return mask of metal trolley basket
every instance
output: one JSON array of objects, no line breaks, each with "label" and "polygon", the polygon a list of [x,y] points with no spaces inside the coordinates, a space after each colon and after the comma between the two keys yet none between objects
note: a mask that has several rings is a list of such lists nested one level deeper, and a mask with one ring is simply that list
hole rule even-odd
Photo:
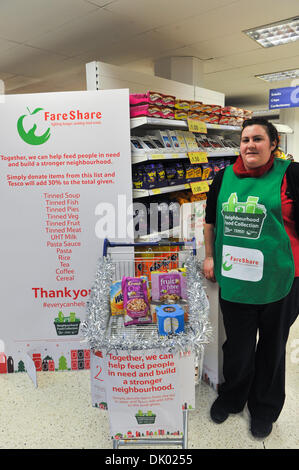
[{"label": "metal trolley basket", "polygon": [[[119,280],[124,276],[135,277],[145,275],[150,283],[152,271],[167,271],[184,266],[189,257],[196,259],[196,250],[195,239],[184,242],[174,242],[167,240],[161,240],[157,242],[140,242],[130,243],[115,242],[105,239],[103,249],[103,259],[109,262],[112,282]],[[150,348],[164,349],[166,344],[170,350],[176,340],[177,335],[173,334],[163,338],[159,335],[156,323],[141,324],[137,325],[124,326],[123,315],[111,315],[109,310],[104,319],[102,314],[102,332],[95,344],[91,344],[91,348],[103,347],[114,348],[115,350],[122,349],[128,345],[128,349],[135,350],[140,349],[140,341],[145,339]],[[183,434],[181,438],[177,436],[173,438],[147,438],[113,439],[113,448],[117,448],[121,445],[179,445],[183,448],[187,449],[188,423],[188,409],[183,409]],[[201,378],[204,348],[204,344],[200,344],[197,354],[195,371],[198,370],[197,381]],[[185,323],[185,334],[197,335],[196,327],[190,321]],[[204,307],[207,311],[209,307],[207,299]]]}]

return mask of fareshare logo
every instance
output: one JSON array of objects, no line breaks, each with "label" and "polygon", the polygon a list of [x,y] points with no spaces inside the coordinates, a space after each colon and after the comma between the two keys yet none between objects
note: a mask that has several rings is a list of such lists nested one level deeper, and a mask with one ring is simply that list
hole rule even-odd
[{"label": "fareshare logo", "polygon": [[231,270],[233,266],[230,260],[231,259],[231,255],[230,253],[226,253],[223,257],[222,269],[225,271],[229,271]]},{"label": "fareshare logo", "polygon": [[259,250],[233,246],[223,245],[222,260],[222,266],[221,273],[223,277],[227,277],[244,281],[256,282],[261,280],[263,276],[264,257],[263,253]]},{"label": "fareshare logo", "polygon": [[29,116],[37,116],[38,112],[43,111],[43,108],[36,108],[32,113],[28,107],[27,108],[28,114],[25,114],[20,117],[17,122],[17,128],[19,135],[23,141],[30,145],[41,145],[48,141],[50,137],[50,128],[47,129],[42,135],[38,135],[37,126],[38,128],[38,117],[37,122],[33,122],[33,126],[26,132],[24,125],[27,119],[29,123],[33,119]]}]

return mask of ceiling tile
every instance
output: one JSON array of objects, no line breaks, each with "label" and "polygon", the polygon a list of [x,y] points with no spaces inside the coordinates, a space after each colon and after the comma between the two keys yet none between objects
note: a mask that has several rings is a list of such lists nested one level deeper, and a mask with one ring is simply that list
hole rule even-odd
[{"label": "ceiling tile", "polygon": [[139,23],[143,28],[145,32],[148,29],[154,29],[161,26],[170,24],[174,22],[179,22],[187,18],[191,18],[195,16],[211,10],[216,9],[222,6],[230,4],[237,0],[189,0],[179,1],[174,4],[174,0],[151,0],[150,2],[147,0],[119,0],[108,6],[106,8],[110,11],[117,13],[129,18],[133,19]]},{"label": "ceiling tile", "polygon": [[140,32],[139,28],[135,29],[130,20],[125,23],[119,15],[110,12],[103,9],[99,9],[81,18],[68,23],[63,26],[58,28],[53,32],[46,33],[26,42],[26,44],[46,50],[63,54],[70,56],[78,56],[86,51],[90,51],[96,47],[101,51],[105,51],[112,44],[119,42],[123,43],[124,39]]},{"label": "ceiling tile", "polygon": [[81,17],[86,14],[93,11],[97,11],[99,7],[93,4],[88,3],[81,0],[53,0],[49,1],[45,0],[12,0],[1,2],[0,9],[1,13],[0,20],[0,37],[22,43],[30,40],[39,35],[56,29],[65,23]]}]

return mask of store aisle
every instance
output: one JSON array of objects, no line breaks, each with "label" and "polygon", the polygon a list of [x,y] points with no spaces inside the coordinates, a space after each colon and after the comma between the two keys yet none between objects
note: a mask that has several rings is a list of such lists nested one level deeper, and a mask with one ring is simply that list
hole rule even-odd
[{"label": "store aisle", "polygon": [[[35,389],[26,373],[0,374],[0,449],[112,449],[112,442],[109,436],[109,420],[107,411],[102,411],[91,406],[90,392],[89,371],[79,372],[38,372],[38,389]],[[188,440],[190,449],[299,449],[298,414],[298,398],[297,393],[299,386],[299,319],[291,330],[287,352],[287,396],[285,405],[278,422],[274,424],[272,434],[264,441],[254,439],[249,432],[249,417],[246,409],[240,414],[230,416],[226,422],[220,425],[214,424],[209,418],[209,409],[217,393],[205,384],[200,384],[196,389],[197,409],[189,413],[189,425]]]}]

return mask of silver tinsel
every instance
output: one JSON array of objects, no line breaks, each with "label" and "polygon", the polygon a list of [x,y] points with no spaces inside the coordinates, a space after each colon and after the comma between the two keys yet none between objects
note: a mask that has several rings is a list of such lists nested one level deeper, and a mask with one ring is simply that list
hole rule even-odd
[{"label": "silver tinsel", "polygon": [[209,320],[209,303],[203,287],[203,279],[198,261],[190,254],[185,263],[187,274],[187,290],[189,310],[189,321],[185,326],[185,332],[166,336],[159,336],[156,324],[123,327],[123,316],[110,316],[110,287],[114,278],[115,264],[109,257],[104,257],[99,260],[95,279],[87,305],[87,312],[86,319],[82,326],[81,331],[93,351],[104,347],[109,352],[123,350],[127,351],[153,349],[165,349],[169,352],[184,352],[190,350],[194,352],[196,357],[202,356],[204,345],[210,341],[212,332]]}]

